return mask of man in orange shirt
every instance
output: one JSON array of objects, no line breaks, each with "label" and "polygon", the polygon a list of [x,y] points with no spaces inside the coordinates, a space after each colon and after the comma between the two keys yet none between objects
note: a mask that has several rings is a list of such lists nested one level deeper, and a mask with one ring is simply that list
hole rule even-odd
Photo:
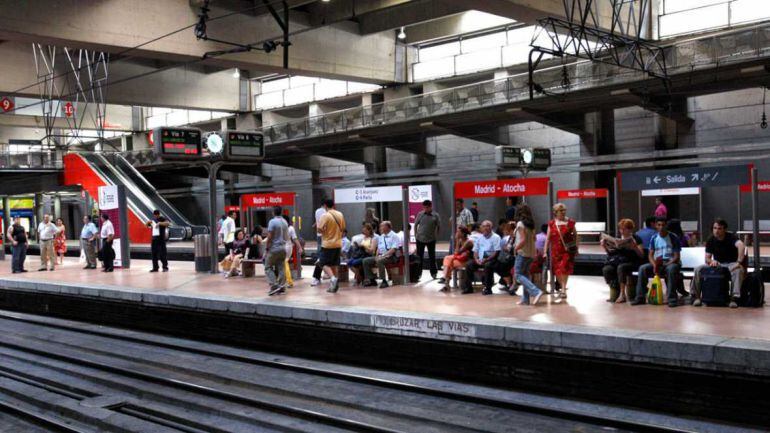
[{"label": "man in orange shirt", "polygon": [[344,217],[342,213],[333,208],[335,205],[333,199],[326,199],[323,206],[327,209],[326,213],[322,215],[317,225],[318,232],[321,233],[321,243],[317,266],[321,267],[323,271],[330,279],[330,286],[326,292],[336,293],[338,289],[338,280],[337,275],[342,245],[343,232],[347,229]]}]

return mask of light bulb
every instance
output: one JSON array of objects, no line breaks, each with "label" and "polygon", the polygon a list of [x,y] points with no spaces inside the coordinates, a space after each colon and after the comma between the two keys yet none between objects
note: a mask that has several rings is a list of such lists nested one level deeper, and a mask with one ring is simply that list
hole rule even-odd
[{"label": "light bulb", "polygon": [[238,68],[235,68],[234,72],[233,73],[233,77],[236,78],[240,78],[240,73]]},{"label": "light bulb", "polygon": [[398,39],[402,40],[406,39],[405,27],[404,29],[403,25],[400,29],[400,30],[397,37],[398,37]]}]

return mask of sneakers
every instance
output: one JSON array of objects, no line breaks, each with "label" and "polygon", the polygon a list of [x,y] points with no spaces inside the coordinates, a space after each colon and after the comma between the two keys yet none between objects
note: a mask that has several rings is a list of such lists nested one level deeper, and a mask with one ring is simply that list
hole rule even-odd
[{"label": "sneakers", "polygon": [[326,291],[329,293],[336,293],[338,290],[338,286],[331,285]]},{"label": "sneakers", "polygon": [[559,295],[560,298],[563,299],[567,299],[567,295],[566,291],[561,291]]},{"label": "sneakers", "polygon": [[332,277],[330,280],[330,289],[333,289],[333,292],[336,292],[338,290],[339,286],[339,282],[337,277]]},{"label": "sneakers", "polygon": [[524,300],[518,300],[520,301],[516,302],[516,305],[529,305],[529,302],[525,302]]},{"label": "sneakers", "polygon": [[692,304],[695,307],[699,307],[703,304],[702,303],[701,299],[695,299]]},{"label": "sneakers", "polygon": [[539,301],[543,294],[542,290],[541,292],[532,299],[531,304],[533,305],[537,305]]},{"label": "sneakers", "polygon": [[319,279],[313,278],[310,284],[312,286],[317,286],[322,282]]},{"label": "sneakers", "polygon": [[285,287],[280,285],[278,286],[276,286],[269,291],[267,295],[271,296],[285,292]]},{"label": "sneakers", "polygon": [[379,285],[380,290],[381,289],[387,288],[389,287],[389,283],[388,285],[387,281],[383,280]]},{"label": "sneakers", "polygon": [[735,300],[731,300],[731,302],[729,304],[729,308],[738,308],[738,305],[736,301]]}]

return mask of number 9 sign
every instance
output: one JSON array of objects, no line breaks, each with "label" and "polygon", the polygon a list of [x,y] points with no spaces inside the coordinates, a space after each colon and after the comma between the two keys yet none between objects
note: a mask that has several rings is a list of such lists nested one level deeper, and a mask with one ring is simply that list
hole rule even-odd
[{"label": "number 9 sign", "polygon": [[11,99],[7,97],[3,97],[0,101],[0,108],[5,112],[11,111],[13,109],[15,105],[12,99]]}]

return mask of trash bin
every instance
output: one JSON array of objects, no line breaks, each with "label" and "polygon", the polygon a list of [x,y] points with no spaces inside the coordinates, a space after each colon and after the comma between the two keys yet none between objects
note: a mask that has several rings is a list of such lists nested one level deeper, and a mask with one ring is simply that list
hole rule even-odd
[{"label": "trash bin", "polygon": [[194,247],[195,272],[211,272],[211,253],[210,236],[207,234],[198,234],[193,237]]}]

